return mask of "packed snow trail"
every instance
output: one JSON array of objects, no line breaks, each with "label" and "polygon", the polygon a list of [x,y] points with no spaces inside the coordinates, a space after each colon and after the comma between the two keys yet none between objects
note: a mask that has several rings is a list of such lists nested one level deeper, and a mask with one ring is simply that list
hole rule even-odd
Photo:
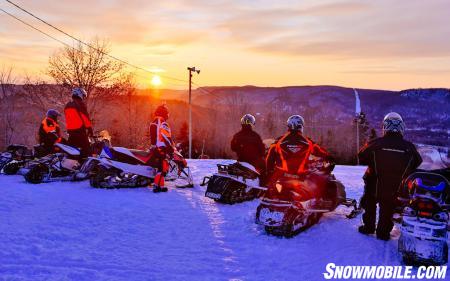
[{"label": "packed snow trail", "polygon": [[[343,206],[324,216],[317,225],[291,239],[273,237],[265,234],[264,229],[254,223],[255,211],[259,200],[233,205],[223,205],[204,197],[205,187],[198,186],[204,176],[216,171],[216,163],[229,163],[225,160],[189,160],[196,184],[193,189],[169,189],[168,193],[154,194],[150,189],[92,189],[87,181],[74,183],[69,182],[34,185],[26,183],[21,176],[0,176],[0,280],[301,280],[322,280],[326,263],[333,262],[339,265],[400,265],[400,257],[397,253],[398,230],[393,231],[395,238],[386,243],[357,233],[359,218],[349,220],[344,217],[349,210]],[[365,167],[337,166],[335,174],[346,186],[348,197],[360,198],[363,185],[361,178]]]}]

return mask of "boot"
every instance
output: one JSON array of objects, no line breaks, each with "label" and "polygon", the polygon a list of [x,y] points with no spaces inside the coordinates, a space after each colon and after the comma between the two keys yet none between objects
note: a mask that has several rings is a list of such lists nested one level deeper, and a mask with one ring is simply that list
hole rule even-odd
[{"label": "boot", "polygon": [[362,234],[368,235],[376,233],[375,232],[375,230],[366,226],[367,225],[361,225],[358,229],[358,231]]},{"label": "boot", "polygon": [[376,235],[377,239],[381,240],[386,241],[390,240],[390,233],[383,233],[377,232]]},{"label": "boot", "polygon": [[153,185],[153,192],[156,193],[162,192],[162,191],[161,187],[157,186],[158,185]]}]

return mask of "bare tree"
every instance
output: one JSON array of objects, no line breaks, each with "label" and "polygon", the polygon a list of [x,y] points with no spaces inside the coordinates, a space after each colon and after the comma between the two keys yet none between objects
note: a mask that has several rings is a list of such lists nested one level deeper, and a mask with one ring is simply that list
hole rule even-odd
[{"label": "bare tree", "polygon": [[1,136],[2,146],[6,146],[11,143],[13,137],[16,129],[15,123],[16,113],[15,115],[16,102],[15,89],[14,87],[15,79],[13,76],[13,67],[11,66],[8,67],[4,66],[0,70],[0,111],[1,120],[3,120],[0,125],[1,127]]},{"label": "bare tree", "polygon": [[79,43],[74,47],[64,47],[49,58],[49,63],[48,74],[54,79],[57,84],[67,87],[82,87],[87,91],[88,95],[87,103],[90,114],[94,116],[101,101],[104,102],[105,96],[110,97],[121,93],[120,85],[123,84],[123,75],[121,75],[124,69],[124,64],[115,60],[108,56],[110,52],[109,45],[107,41],[96,38],[88,44],[94,48]]},{"label": "bare tree", "polygon": [[46,112],[48,109],[53,108],[58,110],[62,110],[64,106],[68,99],[69,94],[69,90],[67,88],[57,85],[53,85],[41,79],[37,78],[34,79],[27,75],[24,80],[23,85],[21,88],[22,97],[28,104],[34,107],[43,112]]}]

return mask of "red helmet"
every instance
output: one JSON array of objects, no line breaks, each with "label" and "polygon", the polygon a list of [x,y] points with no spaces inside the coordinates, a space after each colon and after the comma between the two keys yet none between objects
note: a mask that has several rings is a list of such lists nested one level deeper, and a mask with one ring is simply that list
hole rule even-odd
[{"label": "red helmet", "polygon": [[158,106],[154,114],[155,116],[164,118],[166,121],[169,117],[169,112],[167,107],[164,103],[163,105]]}]

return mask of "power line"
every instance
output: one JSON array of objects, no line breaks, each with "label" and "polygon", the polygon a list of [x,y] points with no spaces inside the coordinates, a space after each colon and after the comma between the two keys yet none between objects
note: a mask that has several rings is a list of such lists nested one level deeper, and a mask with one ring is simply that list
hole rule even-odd
[{"label": "power line", "polygon": [[[24,12],[36,19],[40,21],[50,27],[67,36],[83,45],[84,45],[102,54],[122,63],[130,66],[136,69],[153,74],[155,74],[155,72],[150,71],[142,67],[135,65],[124,60],[109,54],[95,47],[90,44],[85,42],[66,32],[32,13],[18,5],[9,0],[4,0]],[[157,74],[161,77],[168,79],[187,83],[189,81],[181,79],[172,77],[165,75],[161,75]]]},{"label": "power line", "polygon": [[[87,54],[85,51],[77,49],[74,47],[65,42],[38,28],[32,25],[10,13],[1,8],[0,7],[0,11],[1,11],[7,15],[38,32],[46,36],[59,43],[60,43],[69,48],[76,51],[80,51],[86,54]],[[178,87],[181,86],[187,86],[184,84],[171,82],[169,83],[166,82],[167,85],[172,86]],[[148,77],[135,73],[133,74],[135,75],[145,79],[148,79]]]},{"label": "power line", "polygon": [[41,30],[26,22],[10,13],[0,8],[1,11],[13,18],[29,27],[50,38],[70,48],[73,48],[73,46],[71,46],[65,42]]}]

